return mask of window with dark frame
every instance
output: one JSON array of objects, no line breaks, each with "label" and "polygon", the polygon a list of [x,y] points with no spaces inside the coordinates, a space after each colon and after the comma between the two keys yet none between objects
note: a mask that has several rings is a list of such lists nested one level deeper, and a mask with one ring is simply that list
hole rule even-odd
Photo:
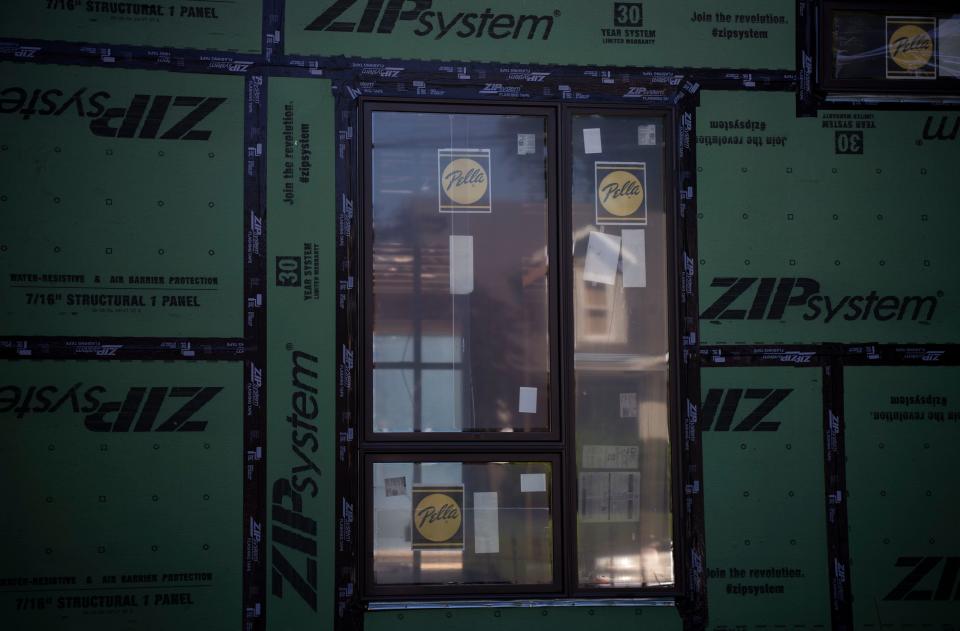
[{"label": "window with dark frame", "polygon": [[960,94],[960,12],[955,3],[935,1],[912,3],[880,2],[847,2],[826,0],[822,7],[820,22],[820,50],[819,83],[824,90],[832,92],[855,92],[867,94],[902,94],[921,95]]},{"label": "window with dark frame", "polygon": [[364,375],[363,434],[360,440],[364,595],[367,600],[543,596],[675,594],[677,549],[674,419],[676,406],[671,139],[670,112],[638,109],[371,101],[363,104]]}]

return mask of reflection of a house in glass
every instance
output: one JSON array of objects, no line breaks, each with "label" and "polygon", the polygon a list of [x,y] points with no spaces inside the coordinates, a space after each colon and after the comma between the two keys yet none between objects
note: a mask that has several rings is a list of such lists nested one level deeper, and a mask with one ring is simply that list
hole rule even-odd
[{"label": "reflection of a house in glass", "polygon": [[[660,119],[621,115],[584,115],[573,117],[571,225],[573,245],[573,283],[576,410],[575,427],[578,476],[578,575],[581,586],[612,587],[673,584],[673,579],[670,456],[668,415],[669,371],[667,264],[667,227],[662,186],[664,162],[663,125]],[[583,150],[584,129],[597,129],[603,140],[603,162],[642,165],[646,173],[646,222],[642,225],[597,225],[595,159],[602,159]],[[591,234],[602,230],[605,243],[624,244],[619,254],[619,267],[601,283],[583,279],[599,275],[586,273],[587,249]],[[624,283],[625,264],[644,265],[644,283]],[[638,240],[632,237],[642,228],[644,251],[629,250]],[[644,130],[641,139],[652,143],[638,145],[638,130]]]},{"label": "reflection of a house in glass", "polygon": [[[546,261],[548,222],[543,117],[493,116],[376,112],[373,117],[374,139],[372,170],[373,223],[374,395],[374,431],[418,431],[429,432],[546,430],[548,426],[549,362],[547,268]],[[491,212],[440,212],[438,150],[459,147],[490,149],[489,171],[485,176],[490,190]],[[520,387],[536,388],[536,411],[521,412],[518,404]],[[539,140],[538,151],[518,155],[517,134],[532,135]],[[463,272],[456,265],[472,267],[472,281],[466,290],[452,291]],[[461,243],[471,261],[451,253],[451,243]],[[451,234],[463,238],[452,242]]]},{"label": "reflection of a house in glass", "polygon": [[[545,167],[544,118],[536,116],[492,116],[378,112],[373,115],[372,199],[373,251],[373,432],[515,432],[548,430],[549,362],[547,252],[548,214]],[[552,519],[549,490],[553,488],[553,471],[549,462],[375,463],[372,485],[374,511],[373,572],[377,585],[548,584],[554,580]],[[463,486],[463,549],[413,549],[413,489],[425,484]],[[438,149],[490,149],[490,159],[484,174],[489,192],[489,212],[440,212]],[[519,134],[537,139],[529,153],[517,153]],[[524,490],[522,476],[537,476],[543,483]],[[521,404],[521,388],[535,392],[534,401]]]},{"label": "reflection of a house in glass", "polygon": [[[548,289],[549,198],[544,118],[537,116],[456,115],[412,112],[374,112],[372,169],[373,317],[373,432],[520,432],[556,430],[548,416],[550,351],[551,299]],[[664,144],[637,146],[637,129],[655,129],[653,137],[663,139],[662,119],[618,115],[573,116],[571,239],[573,248],[572,293],[574,321],[569,329],[574,339],[575,423],[559,429],[572,433],[576,446],[577,532],[578,576],[581,587],[618,587],[673,584],[670,454],[668,423],[669,369],[666,221],[663,194]],[[377,584],[545,584],[553,579],[551,509],[548,490],[562,481],[547,462],[377,462],[372,481],[374,513],[374,579]],[[605,159],[642,164],[646,174],[646,222],[641,226],[596,225],[593,156],[583,153],[582,129],[601,128]],[[464,488],[464,537],[462,550],[413,550],[411,489],[422,484],[456,485]],[[442,191],[438,187],[438,148],[489,149],[489,212],[441,212]],[[616,251],[617,260],[644,266],[644,283],[625,285],[618,269],[608,282],[585,281],[586,244],[597,230],[611,243],[646,243],[645,251]],[[532,149],[520,151],[519,137],[538,139]],[[531,486],[529,475],[542,475],[544,490]]]}]

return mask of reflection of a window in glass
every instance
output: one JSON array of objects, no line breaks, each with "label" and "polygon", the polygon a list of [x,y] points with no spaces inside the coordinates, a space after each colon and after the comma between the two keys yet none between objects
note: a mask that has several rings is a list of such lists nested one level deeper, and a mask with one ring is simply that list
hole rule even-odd
[{"label": "reflection of a window in glass", "polygon": [[463,427],[463,336],[446,334],[455,323],[427,319],[424,315],[420,295],[444,295],[448,293],[449,279],[449,254],[445,249],[385,243],[378,245],[374,258],[374,271],[377,294],[386,313],[401,313],[414,315],[410,320],[381,320],[373,339],[374,383],[373,421],[375,432],[446,431],[461,431]]},{"label": "reflection of a window in glass", "polygon": [[[574,137],[588,129],[596,129],[602,139],[602,155],[574,153],[572,191],[573,290],[575,341],[577,540],[578,585],[588,588],[605,588],[673,585],[674,581],[672,502],[670,488],[668,290],[665,251],[661,245],[667,241],[667,218],[662,201],[663,148],[655,144],[637,144],[638,130],[653,130],[649,137],[662,138],[662,123],[646,117],[593,115],[574,119]],[[614,225],[598,226],[595,199],[597,194],[596,165],[598,160],[644,164],[647,175],[645,193],[649,202],[647,224],[641,229]]]},{"label": "reflection of a window in glass", "polygon": [[[374,112],[370,170],[372,270],[372,432],[425,433],[526,432],[549,430],[551,297],[548,280],[550,174],[543,117],[395,112]],[[575,430],[567,434],[577,456],[570,475],[577,498],[566,509],[576,513],[576,584],[585,588],[660,586],[674,584],[671,458],[668,404],[670,400],[669,344],[668,221],[664,201],[664,121],[646,116],[596,114],[574,118],[574,140],[590,129],[602,137],[602,156],[573,149],[570,217],[573,283],[562,305],[572,298],[574,349]],[[367,488],[372,495],[372,581],[382,586],[549,585],[555,581],[552,510],[548,491],[554,484],[550,462],[383,462],[386,454],[376,454]],[[647,221],[644,226],[598,225],[596,172],[598,160],[643,165]],[[476,153],[489,193],[480,213],[468,197],[444,201],[444,155],[455,151]],[[417,515],[451,515],[455,504],[463,521],[424,525]],[[547,451],[554,463],[569,444],[557,440]],[[431,444],[458,447],[456,437],[434,435]],[[419,458],[429,460],[431,448],[418,446]]]},{"label": "reflection of a window in glass", "polygon": [[463,389],[463,342],[461,336],[424,335],[419,328],[414,336],[381,334],[374,336],[374,432],[442,431],[462,431],[464,412]]}]

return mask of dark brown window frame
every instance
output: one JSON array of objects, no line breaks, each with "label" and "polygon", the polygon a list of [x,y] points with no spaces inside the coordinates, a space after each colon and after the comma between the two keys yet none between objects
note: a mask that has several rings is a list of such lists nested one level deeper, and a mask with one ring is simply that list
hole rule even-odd
[{"label": "dark brown window frame", "polygon": [[[419,601],[456,601],[571,599],[676,598],[682,596],[687,557],[680,509],[683,499],[680,439],[680,400],[679,278],[676,262],[680,224],[675,193],[678,174],[675,147],[677,117],[671,108],[612,104],[568,105],[560,103],[363,98],[359,103],[362,201],[359,241],[362,287],[359,388],[361,429],[358,450],[361,476],[356,482],[363,513],[359,515],[358,570],[362,602]],[[548,186],[548,221],[550,373],[550,429],[546,432],[407,432],[373,433],[372,428],[372,238],[372,197],[370,188],[372,160],[371,119],[374,111],[398,111],[470,114],[543,115],[547,116]],[[572,259],[561,254],[570,251],[572,190],[567,179],[572,168],[571,149],[572,117],[585,114],[660,117],[667,139],[663,168],[663,194],[667,225],[667,280],[670,396],[668,418],[671,451],[670,468],[674,582],[671,586],[637,587],[579,587],[577,570],[577,518],[573,338]],[[374,462],[397,461],[438,462],[442,461],[475,462],[512,459],[553,463],[551,502],[554,539],[554,582],[548,585],[482,586],[375,586],[372,579],[372,495],[367,488]]]}]

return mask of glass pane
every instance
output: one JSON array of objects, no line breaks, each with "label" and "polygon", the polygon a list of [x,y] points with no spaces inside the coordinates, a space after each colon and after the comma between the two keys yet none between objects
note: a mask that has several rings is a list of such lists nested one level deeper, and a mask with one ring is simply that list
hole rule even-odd
[{"label": "glass pane", "polygon": [[[549,430],[548,223],[546,120],[543,116],[376,112],[372,113],[372,208],[373,290],[374,432],[524,432]],[[384,370],[403,370],[404,388],[375,376]]]},{"label": "glass pane", "polygon": [[910,86],[919,91],[923,91],[923,81],[954,80],[960,77],[960,13],[940,14],[920,10],[907,12],[900,11],[890,14],[866,11],[837,11],[832,13],[832,46],[833,78],[859,80],[909,80],[915,82]]},{"label": "glass pane", "polygon": [[464,585],[549,585],[553,579],[552,510],[549,491],[552,487],[552,466],[546,462],[393,462],[373,464],[373,572],[375,585],[412,585],[435,586]]},{"label": "glass pane", "polygon": [[423,391],[434,393],[434,396],[425,398],[423,404],[423,417],[432,419],[428,431],[446,431],[450,432],[461,431],[463,426],[462,417],[462,375],[460,370],[451,370],[447,369],[435,370],[423,370],[422,377]]},{"label": "glass pane", "polygon": [[839,12],[834,14],[833,29],[833,59],[834,79],[884,79],[885,40],[883,29],[884,20],[882,15],[859,12]]},{"label": "glass pane", "polygon": [[669,352],[667,250],[667,220],[664,195],[665,139],[663,118],[619,115],[578,115],[573,117],[572,175],[573,289],[575,348],[578,577],[581,587],[618,587],[673,584],[669,414]]},{"label": "glass pane", "polygon": [[413,370],[395,369],[374,369],[373,377],[374,395],[374,410],[373,419],[374,427],[383,427],[396,428],[395,431],[411,431],[413,424],[413,404],[412,400]]}]

